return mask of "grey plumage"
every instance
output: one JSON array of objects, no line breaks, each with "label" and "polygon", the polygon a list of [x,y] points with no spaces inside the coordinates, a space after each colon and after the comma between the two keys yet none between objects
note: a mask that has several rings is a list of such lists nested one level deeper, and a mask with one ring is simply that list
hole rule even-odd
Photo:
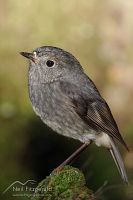
[{"label": "grey plumage", "polygon": [[22,52],[21,54],[26,57],[30,59],[29,76],[29,95],[34,109],[37,115],[39,115],[43,122],[52,128],[56,132],[65,136],[73,138],[79,140],[84,143],[88,143],[89,141],[93,141],[99,146],[103,146],[107,147],[110,151],[116,163],[122,178],[125,182],[128,182],[127,176],[125,171],[123,162],[119,152],[114,141],[115,139],[122,143],[128,150],[128,148],[122,137],[119,132],[118,127],[106,102],[101,96],[99,92],[96,87],[92,81],[84,72],[80,64],[74,56],[67,52],[63,50],[55,47],[45,46],[35,49],[32,53],[28,53]]}]

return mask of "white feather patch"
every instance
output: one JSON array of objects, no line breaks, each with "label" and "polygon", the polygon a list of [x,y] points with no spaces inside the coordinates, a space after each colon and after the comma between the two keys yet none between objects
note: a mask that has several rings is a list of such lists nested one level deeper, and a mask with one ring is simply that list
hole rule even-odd
[{"label": "white feather patch", "polygon": [[101,133],[97,135],[96,134],[95,144],[98,146],[103,146],[110,149],[111,147],[110,137],[105,133],[103,132]]}]

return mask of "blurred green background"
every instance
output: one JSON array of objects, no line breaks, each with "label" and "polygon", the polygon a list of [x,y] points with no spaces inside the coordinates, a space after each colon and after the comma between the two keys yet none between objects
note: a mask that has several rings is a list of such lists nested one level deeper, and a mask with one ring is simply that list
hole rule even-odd
[{"label": "blurred green background", "polygon": [[[109,184],[98,193],[98,198],[110,200],[115,199],[128,200],[133,199],[133,119],[133,33],[133,2],[129,0],[111,0],[82,0],[84,1],[76,0],[60,0],[56,1],[52,0],[25,0],[21,1],[15,0],[1,0],[0,3],[0,99],[0,192],[1,194],[9,185],[18,180],[24,182],[30,179],[34,179],[38,182],[46,176],[76,149],[81,143],[58,135],[53,132],[43,124],[33,111],[29,100],[27,86],[27,75],[28,69],[26,60],[19,55],[19,51],[31,51],[37,47],[45,45],[50,45],[62,48],[72,53],[79,60],[87,74],[92,78],[103,96],[109,104],[123,136],[131,151],[127,152],[120,144],[120,149],[125,163],[130,182],[130,186],[126,187],[123,185],[119,175],[112,159],[108,152],[104,149],[96,147],[93,145],[80,155],[80,157],[72,164],[84,171],[88,186],[96,192],[103,184],[105,180]],[[0,198],[10,199],[13,191],[9,191]],[[27,199],[27,197],[11,197],[16,200]]]}]

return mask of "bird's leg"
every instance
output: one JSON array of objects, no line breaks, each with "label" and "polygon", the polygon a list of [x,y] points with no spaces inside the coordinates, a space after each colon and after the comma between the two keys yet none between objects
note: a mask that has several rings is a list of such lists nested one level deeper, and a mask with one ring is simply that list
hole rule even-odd
[{"label": "bird's leg", "polygon": [[76,158],[78,157],[80,153],[86,149],[91,142],[87,142],[89,143],[85,143],[83,144],[72,154],[62,163],[55,169],[55,171],[59,171],[63,169],[62,168],[66,165],[70,163]]}]

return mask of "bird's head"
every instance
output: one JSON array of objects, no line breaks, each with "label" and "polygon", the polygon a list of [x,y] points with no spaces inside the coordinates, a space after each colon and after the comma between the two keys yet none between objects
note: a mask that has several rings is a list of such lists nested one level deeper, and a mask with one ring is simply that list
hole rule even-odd
[{"label": "bird's head", "polygon": [[36,48],[32,53],[22,52],[20,54],[29,59],[30,65],[29,74],[33,74],[32,75],[41,77],[42,81],[45,83],[52,82],[61,78],[68,78],[75,75],[77,72],[82,70],[82,68],[81,66],[75,57],[71,54],[59,48],[50,46],[42,46],[44,47]]}]

